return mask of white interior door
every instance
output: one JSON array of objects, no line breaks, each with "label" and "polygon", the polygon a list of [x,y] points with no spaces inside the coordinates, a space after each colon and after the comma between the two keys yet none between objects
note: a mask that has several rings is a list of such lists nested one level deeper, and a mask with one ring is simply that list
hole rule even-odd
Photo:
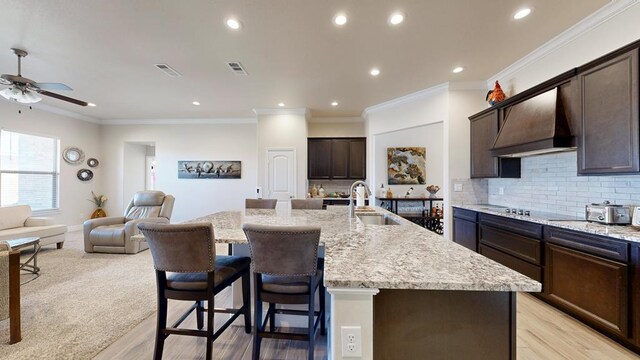
[{"label": "white interior door", "polygon": [[290,206],[290,199],[294,198],[296,193],[295,178],[296,171],[295,164],[295,149],[269,149],[267,152],[267,189],[266,198],[277,199],[278,203],[277,208],[288,209]]}]

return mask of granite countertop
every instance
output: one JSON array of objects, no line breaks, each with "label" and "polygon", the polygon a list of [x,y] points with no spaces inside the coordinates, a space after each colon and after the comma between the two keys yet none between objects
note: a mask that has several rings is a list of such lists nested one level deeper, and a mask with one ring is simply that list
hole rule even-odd
[{"label": "granite countertop", "polygon": [[553,214],[547,214],[543,217],[533,212],[531,216],[526,216],[514,214],[508,214],[504,212],[505,207],[486,205],[453,205],[453,207],[461,208],[489,214],[551,226],[603,236],[634,242],[640,242],[640,228],[628,225],[624,226],[618,225],[607,225],[595,223],[591,223],[584,220],[555,220],[563,218],[562,215],[553,216]]},{"label": "granite countertop", "polygon": [[320,243],[325,246],[325,267],[324,282],[327,287],[352,288],[499,291],[541,291],[540,283],[461,246],[381,208],[375,207],[376,213],[384,213],[400,225],[364,225],[357,219],[348,219],[348,206],[329,206],[327,210],[286,210],[282,211],[266,210],[226,211],[194,219],[189,222],[208,221],[214,223],[214,231],[217,242],[238,244],[247,242],[241,227],[243,223],[253,223],[275,225],[318,225],[322,227]]}]

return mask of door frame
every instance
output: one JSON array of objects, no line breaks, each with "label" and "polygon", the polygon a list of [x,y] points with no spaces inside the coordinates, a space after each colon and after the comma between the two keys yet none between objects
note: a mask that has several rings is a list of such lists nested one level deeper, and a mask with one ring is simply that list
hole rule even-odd
[{"label": "door frame", "polygon": [[267,191],[269,191],[269,196],[271,196],[270,191],[269,184],[270,186],[269,179],[269,155],[271,151],[292,151],[293,153],[294,178],[293,187],[293,198],[297,198],[297,180],[298,182],[297,175],[298,170],[297,161],[297,151],[295,147],[266,147],[265,166],[265,185]]}]

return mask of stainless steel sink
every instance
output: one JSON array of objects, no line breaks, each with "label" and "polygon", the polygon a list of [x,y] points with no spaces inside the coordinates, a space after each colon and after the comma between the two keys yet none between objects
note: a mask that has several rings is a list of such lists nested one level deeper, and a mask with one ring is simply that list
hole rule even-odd
[{"label": "stainless steel sink", "polygon": [[393,219],[389,216],[384,214],[370,214],[362,213],[356,215],[364,225],[399,225],[399,222]]}]

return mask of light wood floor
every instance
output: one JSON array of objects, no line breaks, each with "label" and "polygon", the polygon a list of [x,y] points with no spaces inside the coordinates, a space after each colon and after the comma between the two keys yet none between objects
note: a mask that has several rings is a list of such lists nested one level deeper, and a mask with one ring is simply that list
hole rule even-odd
[{"label": "light wood floor", "polygon": [[[518,360],[553,360],[557,359],[576,360],[589,359],[596,360],[640,359],[639,356],[560,311],[527,294],[518,294],[517,339]],[[151,359],[153,354],[155,323],[155,316],[147,319],[95,357],[100,360],[113,359]],[[214,344],[214,359],[251,359],[251,336],[244,333],[243,328],[234,326],[228,329]],[[170,336],[165,343],[164,359],[204,359],[205,351],[205,339],[174,336]],[[261,359],[306,359],[306,343],[302,342],[265,339],[263,343]],[[327,359],[326,338],[318,335],[318,342],[315,349],[316,359]],[[186,304],[178,304],[174,306],[170,305],[170,320],[175,319],[182,310],[186,308]],[[229,301],[229,293],[225,292],[215,299],[221,304]],[[185,322],[185,326],[196,326],[193,316]]]}]

